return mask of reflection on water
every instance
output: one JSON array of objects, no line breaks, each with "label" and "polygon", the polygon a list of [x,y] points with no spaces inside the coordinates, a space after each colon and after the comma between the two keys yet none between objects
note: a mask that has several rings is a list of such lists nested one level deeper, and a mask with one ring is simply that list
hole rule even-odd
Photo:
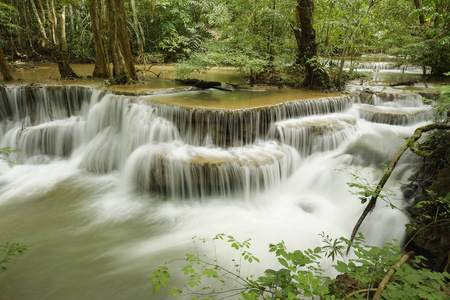
[{"label": "reflection on water", "polygon": [[148,100],[174,105],[209,108],[234,109],[249,108],[273,105],[288,101],[340,96],[340,93],[328,93],[300,90],[296,89],[284,88],[283,89],[255,90],[241,90],[230,92],[212,90],[208,90],[193,92],[188,92],[165,95],[155,95],[148,98]]},{"label": "reflection on water", "polygon": [[[13,83],[22,84],[37,82],[54,83],[60,83],[60,76],[57,65],[53,63],[44,64],[40,63],[20,63],[13,72],[14,79]],[[174,67],[170,65],[160,66],[152,66],[149,72],[148,66],[136,65],[137,74],[139,78],[144,80],[145,85],[150,89],[168,88],[180,85],[173,82],[174,76]],[[242,81],[235,68],[222,68],[220,69],[214,68],[209,70],[205,73],[192,75],[192,77],[210,81],[219,81],[225,83],[238,83]],[[63,81],[64,84],[96,84],[101,83],[105,79],[85,79],[93,74],[94,64],[71,64],[71,66],[76,73],[84,78],[79,80],[71,80]],[[159,79],[152,73],[160,74]]]}]

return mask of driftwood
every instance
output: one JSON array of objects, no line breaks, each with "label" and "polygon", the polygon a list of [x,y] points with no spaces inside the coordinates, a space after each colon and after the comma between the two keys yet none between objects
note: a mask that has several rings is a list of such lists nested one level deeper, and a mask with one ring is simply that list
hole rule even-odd
[{"label": "driftwood", "polygon": [[414,84],[420,82],[417,80],[406,80],[404,81],[394,82],[389,85],[392,86],[405,86],[403,85],[409,86],[413,86]]},{"label": "driftwood", "polygon": [[189,78],[187,79],[175,79],[175,81],[179,82],[182,84],[197,87],[203,89],[208,89],[212,88],[225,91],[232,91],[231,89],[224,87],[223,87],[221,82],[209,81],[205,81],[197,79],[193,79]]}]

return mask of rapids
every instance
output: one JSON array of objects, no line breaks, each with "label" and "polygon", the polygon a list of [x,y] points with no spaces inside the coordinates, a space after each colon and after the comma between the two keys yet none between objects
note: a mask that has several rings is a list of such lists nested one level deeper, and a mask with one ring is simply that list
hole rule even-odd
[{"label": "rapids", "polygon": [[[7,272],[0,274],[0,298],[24,299],[155,299],[148,279],[157,266],[195,250],[191,237],[210,237],[223,232],[239,239],[253,238],[251,252],[262,261],[243,268],[244,273],[260,273],[277,264],[268,250],[268,244],[284,240],[291,250],[317,246],[321,240],[318,234],[324,232],[334,237],[347,236],[364,208],[357,197],[349,192],[347,184],[352,179],[344,169],[355,171],[372,182],[377,182],[383,170],[381,164],[388,162],[407,136],[431,115],[431,111],[414,92],[398,92],[389,97],[379,94],[365,100],[358,95],[299,100],[257,107],[236,109],[217,109],[166,104],[177,97],[195,98],[223,92],[202,91],[160,96],[126,96],[82,86],[5,86],[0,88],[0,146],[21,150],[9,157],[18,164],[11,167],[4,161],[0,162],[0,243],[27,240],[29,251],[11,261]],[[380,202],[361,228],[370,243],[380,245],[395,238],[402,240],[406,216]],[[398,207],[405,207],[398,183],[405,182],[414,170],[412,157],[405,155],[387,186],[398,195],[389,199]],[[225,243],[217,247],[223,266],[233,266],[230,257],[238,257]],[[211,246],[199,245],[207,253],[212,255]]]}]

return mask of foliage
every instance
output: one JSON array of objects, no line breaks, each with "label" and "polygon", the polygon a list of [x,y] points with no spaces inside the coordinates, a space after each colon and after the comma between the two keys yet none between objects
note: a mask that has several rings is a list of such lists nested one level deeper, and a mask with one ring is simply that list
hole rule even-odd
[{"label": "foliage", "polygon": [[437,88],[437,91],[442,92],[442,94],[440,98],[434,101],[430,101],[436,106],[436,111],[441,119],[437,121],[442,121],[446,122],[449,120],[450,116],[450,86],[443,86]]},{"label": "foliage", "polygon": [[2,160],[8,163],[10,165],[8,166],[13,166],[15,163],[9,159],[9,157],[12,153],[16,153],[20,151],[16,149],[12,149],[9,147],[2,147],[4,148],[0,148],[0,160]]},{"label": "foliage", "polygon": [[7,269],[6,263],[7,264],[10,262],[12,258],[18,255],[23,253],[27,248],[28,246],[24,243],[26,242],[18,243],[11,243],[7,242],[3,245],[0,245],[0,272],[6,271]]},{"label": "foliage", "polygon": [[383,189],[379,194],[376,191],[377,184],[369,182],[370,181],[357,170],[352,170],[347,169],[338,171],[343,171],[347,173],[352,177],[352,181],[346,183],[351,188],[350,193],[357,196],[360,200],[362,205],[372,198],[372,197],[377,196],[383,200],[392,208],[397,208],[389,201],[389,197],[395,196],[394,192],[387,189]]},{"label": "foliage", "polygon": [[450,192],[444,197],[438,197],[436,193],[430,190],[427,191],[429,197],[418,202],[413,208],[419,210],[420,210],[420,215],[416,218],[412,224],[409,224],[413,230],[419,229],[415,227],[415,224],[420,224],[421,228],[439,220],[441,222],[446,221],[450,223]]},{"label": "foliage", "polygon": [[[267,269],[262,276],[256,277],[252,275],[245,278],[241,273],[242,263],[247,262],[260,261],[248,251],[250,247],[250,239],[240,243],[232,237],[224,234],[218,234],[211,240],[197,239],[203,243],[212,242],[214,249],[214,258],[210,258],[205,254],[187,254],[184,265],[181,269],[181,273],[187,276],[187,283],[182,289],[169,285],[171,277],[168,266],[160,266],[149,280],[153,282],[153,292],[158,292],[162,286],[168,286],[170,295],[186,295],[196,299],[222,299],[238,295],[243,299],[284,299],[313,298],[317,296],[321,299],[340,299],[344,297],[348,299],[365,299],[359,294],[359,290],[375,288],[385,276],[386,272],[391,269],[401,256],[399,247],[389,243],[382,247],[368,246],[360,234],[351,245],[354,250],[354,258],[344,258],[343,250],[350,245],[350,241],[344,238],[332,239],[327,235],[321,234],[323,241],[323,246],[303,251],[299,250],[289,252],[283,241],[269,246],[269,252],[274,253],[279,264],[280,269]],[[385,296],[389,299],[441,299],[448,290],[448,285],[450,278],[449,273],[436,273],[421,267],[422,257],[418,256],[413,260],[413,267],[406,264],[396,268],[398,274],[386,285]],[[325,274],[321,264],[326,259],[336,262],[334,267],[339,273],[347,275],[355,281],[357,285],[350,295],[342,290],[330,289],[338,279],[333,280]],[[218,260],[216,241],[225,240],[239,252],[240,259],[232,260],[235,269],[231,270],[224,268]]]}]

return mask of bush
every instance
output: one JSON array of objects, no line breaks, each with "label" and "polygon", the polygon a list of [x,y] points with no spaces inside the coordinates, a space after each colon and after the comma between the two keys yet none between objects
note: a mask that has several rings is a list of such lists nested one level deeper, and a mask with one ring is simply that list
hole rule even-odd
[{"label": "bush", "polygon": [[[171,275],[167,265],[159,267],[150,279],[153,283],[153,292],[158,292],[163,287],[167,287],[171,295],[189,295],[196,299],[223,299],[238,295],[244,299],[299,299],[319,297],[321,299],[364,299],[363,295],[376,293],[378,286],[386,299],[444,299],[449,292],[450,274],[434,272],[422,267],[423,257],[417,256],[411,261],[412,265],[402,263],[414,254],[402,255],[398,246],[388,242],[384,247],[368,246],[361,234],[351,243],[346,238],[332,239],[322,233],[323,245],[313,249],[288,251],[283,241],[269,246],[269,252],[274,253],[281,268],[266,270],[262,276],[251,275],[247,277],[241,275],[241,262],[251,263],[260,261],[249,252],[250,239],[239,243],[233,237],[218,233],[213,239],[196,239],[204,243],[209,240],[217,250],[216,243],[220,241],[226,241],[239,252],[240,258],[233,260],[235,269],[231,271],[221,266],[216,255],[213,259],[203,254],[186,254],[185,263],[180,272],[186,277],[187,284],[182,288],[169,285]],[[321,267],[322,260],[330,260],[336,263],[333,267],[340,273],[352,279],[353,286],[341,285],[338,279],[331,279]],[[345,257],[343,250],[353,247],[354,258]],[[388,277],[397,272],[396,277]]]}]

